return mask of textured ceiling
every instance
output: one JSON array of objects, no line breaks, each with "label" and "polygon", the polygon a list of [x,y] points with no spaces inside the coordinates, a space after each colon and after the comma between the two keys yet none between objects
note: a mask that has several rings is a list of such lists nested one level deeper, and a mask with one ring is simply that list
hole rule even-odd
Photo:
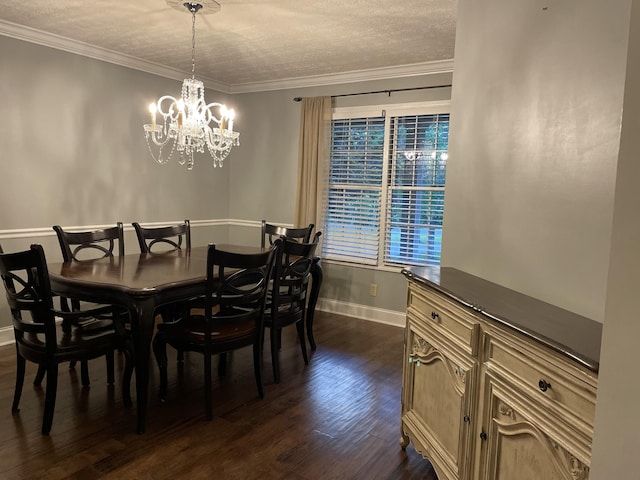
[{"label": "textured ceiling", "polygon": [[[453,59],[457,0],[251,0],[219,0],[221,7],[218,12],[206,15],[206,8],[196,16],[196,76],[210,79],[229,86],[426,63]],[[191,72],[191,14],[185,9],[175,10],[164,0],[31,0],[27,2],[12,0],[0,0],[0,21],[30,28],[185,72]]]}]

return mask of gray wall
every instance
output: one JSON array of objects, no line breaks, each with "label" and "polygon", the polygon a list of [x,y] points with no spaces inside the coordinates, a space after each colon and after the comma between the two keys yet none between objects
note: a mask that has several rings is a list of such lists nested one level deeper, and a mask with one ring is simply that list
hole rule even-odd
[{"label": "gray wall", "polygon": [[615,196],[611,255],[608,282],[595,429],[596,433],[593,446],[592,479],[632,479],[638,476],[636,471],[638,446],[640,442],[640,416],[637,409],[640,387],[637,377],[637,356],[640,325],[638,318],[638,273],[640,269],[640,219],[638,215],[640,174],[640,142],[637,137],[640,130],[640,1],[632,0],[632,7],[625,94],[624,98],[620,150]]},{"label": "gray wall", "polygon": [[147,104],[163,94],[179,91],[181,83],[64,52],[0,36],[0,150],[3,160],[0,200],[0,230],[49,227],[56,223],[67,226],[109,224],[119,220],[128,223],[133,221],[150,222],[172,220],[226,218],[228,212],[230,171],[226,169],[212,169],[209,164],[197,164],[198,173],[194,174],[172,162],[161,167],[150,158],[141,125],[148,122]]},{"label": "gray wall", "polygon": [[527,0],[515,2],[497,0],[459,2],[452,102],[451,138],[444,223],[442,263],[485,278],[594,319],[603,321],[624,79],[628,25],[627,2],[606,2],[591,0],[584,2]]},{"label": "gray wall", "polygon": [[[640,336],[637,308],[637,273],[640,269],[640,221],[637,214],[640,176],[638,132],[640,128],[640,23],[639,0],[604,2],[598,0],[568,1],[459,0],[450,148],[443,246],[443,264],[452,265],[604,322],[604,332],[590,480],[638,478],[635,458],[640,440],[640,417],[636,407],[640,392],[636,378],[637,340]],[[634,7],[630,34],[630,7]]]}]

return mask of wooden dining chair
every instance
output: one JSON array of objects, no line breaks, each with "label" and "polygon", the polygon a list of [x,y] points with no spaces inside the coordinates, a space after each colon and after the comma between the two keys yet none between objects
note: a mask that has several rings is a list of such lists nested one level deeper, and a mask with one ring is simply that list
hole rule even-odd
[{"label": "wooden dining chair", "polygon": [[67,231],[58,225],[52,226],[57,235],[64,261],[79,260],[93,260],[99,258],[112,257],[116,254],[122,257],[125,253],[124,234],[123,223],[117,222],[116,226],[102,229],[98,229],[86,231]]},{"label": "wooden dining chair", "polygon": [[282,237],[304,243],[310,242],[311,236],[314,226],[314,224],[310,224],[306,227],[298,228],[289,227],[268,223],[263,219],[261,223],[261,246],[263,249],[267,245],[272,245],[275,239]]},{"label": "wooden dining chair", "polygon": [[[302,354],[305,365],[309,365],[304,334],[307,294],[317,240],[306,244],[283,238],[283,245],[275,262],[273,277],[268,295],[268,301],[265,313],[265,325],[270,331],[270,338],[272,367],[275,384],[280,382],[280,365],[279,354],[281,342],[281,333],[283,328],[290,325],[295,325]],[[316,240],[320,237],[316,234]]]},{"label": "wooden dining chair", "polygon": [[160,384],[159,397],[163,402],[167,397],[167,361],[166,344],[170,345],[179,351],[193,351],[204,355],[205,406],[207,419],[212,419],[212,391],[211,364],[213,355],[222,355],[240,348],[252,346],[255,378],[260,399],[264,397],[262,378],[262,350],[264,331],[264,316],[266,296],[274,262],[279,250],[281,241],[277,239],[269,250],[257,254],[235,253],[217,249],[215,245],[209,245],[207,259],[207,275],[203,314],[190,314],[173,322],[159,324],[153,343],[153,349],[160,372]]},{"label": "wooden dining chair", "polygon": [[[125,252],[123,223],[117,222],[116,226],[106,228],[81,231],[69,231],[64,229],[59,225],[54,225],[53,228],[57,235],[64,262],[77,261],[88,262],[98,259],[116,255],[123,256]],[[114,359],[113,350],[106,355],[107,369],[107,384],[114,384]],[[119,322],[126,322],[128,318],[128,313],[126,309],[112,305],[111,316],[119,316]],[[66,298],[61,299],[63,309],[77,311],[81,310],[80,301],[71,298],[71,308]],[[81,364],[81,380],[83,386],[89,386],[88,363],[84,360]],[[38,372],[34,383],[39,384],[44,376],[45,372],[41,367]],[[98,328],[99,325],[92,322],[93,329]],[[75,367],[75,362],[70,362],[70,368]],[[92,305],[94,309],[98,305]]]},{"label": "wooden dining chair", "polygon": [[164,252],[184,249],[189,250],[191,247],[191,240],[190,221],[186,220],[182,223],[174,225],[155,227],[143,227],[137,222],[132,223],[137,235],[141,253],[160,253]]},{"label": "wooden dining chair", "polygon": [[[54,298],[52,294],[45,255],[41,245],[32,245],[29,250],[15,253],[3,253],[0,247],[0,272],[12,318],[16,346],[17,370],[12,410],[17,413],[22,392],[27,360],[36,363],[46,371],[46,389],[41,434],[49,434],[52,424],[56,400],[58,367],[59,363],[75,360],[82,362],[105,355],[117,348],[125,352],[126,363],[123,378],[123,403],[131,405],[130,382],[133,371],[132,346],[126,331],[116,321],[103,319],[102,315],[110,315],[111,307],[105,307],[83,311],[67,311],[54,308]],[[99,323],[102,328],[92,328]]]},{"label": "wooden dining chair", "polygon": [[[187,218],[183,223],[172,225],[156,227],[143,227],[137,222],[132,223],[138,239],[141,253],[164,253],[179,250],[190,250],[191,246],[191,239],[190,222]],[[156,312],[161,316],[163,322],[169,322],[186,315],[187,302],[176,302],[159,307]],[[183,362],[183,352],[179,351],[178,358],[178,362]]]}]

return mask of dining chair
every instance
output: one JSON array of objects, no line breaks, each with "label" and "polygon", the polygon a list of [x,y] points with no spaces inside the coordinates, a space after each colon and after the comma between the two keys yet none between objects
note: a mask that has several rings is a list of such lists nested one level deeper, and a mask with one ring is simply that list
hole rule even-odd
[{"label": "dining chair", "polygon": [[[173,225],[157,227],[143,227],[137,222],[132,223],[138,239],[141,253],[164,253],[183,249],[190,250],[191,246],[191,239],[190,222],[187,218],[183,223]],[[163,322],[171,321],[186,315],[187,302],[176,302],[159,307],[156,312],[161,316]],[[178,358],[178,362],[183,362],[183,354],[179,351]]]},{"label": "dining chair", "polygon": [[191,247],[191,240],[190,221],[186,220],[182,223],[174,225],[155,227],[143,227],[137,222],[132,223],[137,235],[141,253],[160,253],[164,252],[184,249],[189,250]]},{"label": "dining chair", "polygon": [[272,367],[275,384],[280,382],[280,350],[282,329],[287,326],[292,325],[296,326],[300,347],[305,365],[309,365],[304,334],[307,293],[317,241],[320,235],[316,234],[313,242],[303,243],[283,238],[283,245],[276,259],[265,312],[265,325],[270,331],[270,338]]},{"label": "dining chair", "polygon": [[[115,255],[123,256],[125,251],[123,223],[117,222],[116,226],[99,229],[80,231],[69,231],[64,229],[59,225],[54,225],[53,228],[57,236],[64,261],[84,261],[89,262],[100,258],[111,257]],[[107,384],[114,384],[114,358],[113,351],[106,355],[107,371]],[[77,311],[81,310],[80,302],[76,299],[71,299],[71,308],[67,299],[63,297],[61,300],[63,309]],[[88,363],[84,360],[81,364],[81,380],[83,386],[89,386]],[[113,305],[112,316],[118,315],[121,322],[126,322],[128,317],[127,310]],[[45,373],[44,369],[40,368],[36,376],[35,384],[39,385]],[[75,367],[75,360],[70,363],[70,368]],[[92,323],[93,328],[99,328],[99,324]],[[97,308],[97,305],[91,305],[91,308]]]},{"label": "dining chair", "polygon": [[[111,314],[111,306],[83,311],[68,311],[54,308],[54,298],[52,294],[45,254],[41,245],[33,244],[29,250],[12,253],[3,253],[0,247],[0,272],[12,318],[16,346],[17,372],[12,411],[18,413],[27,361],[34,362],[46,371],[46,387],[43,418],[41,432],[45,435],[51,431],[56,399],[58,368],[59,363],[75,360],[85,361],[105,355],[117,348],[125,352],[125,367],[123,375],[123,401],[127,406],[131,405],[130,382],[133,371],[132,354],[132,345],[126,332],[119,323],[101,316]],[[102,328],[93,328],[98,323]]]},{"label": "dining chair", "polygon": [[159,397],[164,402],[167,394],[167,359],[166,344],[170,345],[177,350],[197,352],[204,355],[205,410],[207,419],[213,418],[211,364],[213,355],[222,355],[240,348],[252,346],[254,371],[259,397],[264,398],[262,378],[262,350],[264,331],[264,313],[269,281],[281,241],[277,240],[269,250],[256,254],[235,253],[217,249],[213,243],[208,246],[206,285],[203,314],[190,314],[173,322],[159,324],[153,343],[153,349],[160,372],[160,382]]},{"label": "dining chair", "polygon": [[261,223],[261,247],[264,248],[267,244],[271,245],[278,238],[283,237],[300,242],[310,242],[311,236],[314,226],[314,224],[310,224],[306,227],[298,228],[287,227],[274,224],[268,223],[263,219]]}]

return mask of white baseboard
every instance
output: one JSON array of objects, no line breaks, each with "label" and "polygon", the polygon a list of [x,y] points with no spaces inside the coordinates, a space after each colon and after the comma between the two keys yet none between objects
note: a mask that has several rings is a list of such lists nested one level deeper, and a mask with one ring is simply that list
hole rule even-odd
[{"label": "white baseboard", "polygon": [[317,310],[325,311],[330,313],[334,313],[380,323],[401,327],[405,327],[406,317],[406,313],[388,310],[362,305],[322,298],[319,298],[316,307]]},{"label": "white baseboard", "polygon": [[9,327],[4,327],[0,328],[0,346],[4,346],[7,345],[15,343],[15,339],[12,325]]}]

